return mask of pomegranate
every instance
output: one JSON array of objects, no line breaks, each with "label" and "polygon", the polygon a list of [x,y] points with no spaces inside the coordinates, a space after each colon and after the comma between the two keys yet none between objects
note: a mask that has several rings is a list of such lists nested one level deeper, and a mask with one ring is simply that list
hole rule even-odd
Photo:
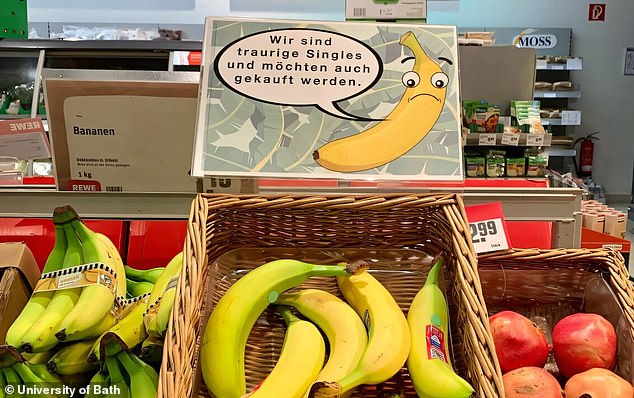
[{"label": "pomegranate", "polygon": [[615,363],[616,355],[616,333],[612,324],[600,315],[592,313],[576,313],[562,319],[555,324],[552,337],[553,341],[553,353],[561,374],[568,379],[578,373],[594,368],[612,369]]},{"label": "pomegranate", "polygon": [[634,389],[630,383],[609,370],[601,368],[594,368],[573,376],[565,383],[565,398],[632,398],[634,395]]},{"label": "pomegranate", "polygon": [[502,311],[490,317],[490,327],[499,363],[503,374],[515,369],[528,366],[543,367],[546,362],[549,351],[547,341],[544,332],[530,320],[521,314],[511,311]]},{"label": "pomegranate", "polygon": [[526,397],[545,398],[563,398],[561,388],[558,382],[552,375],[541,368],[537,367],[525,367],[516,369],[503,375],[503,381],[505,393],[505,398],[522,398]]}]

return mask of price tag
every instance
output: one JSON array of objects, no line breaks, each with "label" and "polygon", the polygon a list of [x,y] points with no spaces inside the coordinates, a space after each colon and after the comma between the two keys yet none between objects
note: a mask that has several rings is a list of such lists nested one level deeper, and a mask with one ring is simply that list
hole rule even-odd
[{"label": "price tag", "polygon": [[482,146],[488,146],[495,145],[496,143],[496,134],[479,133],[479,145]]},{"label": "price tag", "polygon": [[501,143],[504,145],[514,146],[518,146],[519,144],[519,140],[520,136],[519,134],[509,133],[503,133]]},{"label": "price tag", "polygon": [[567,60],[566,69],[571,70],[581,70],[582,68],[582,58],[570,58],[568,59]]},{"label": "price tag", "polygon": [[472,242],[476,253],[484,253],[488,252],[508,249],[509,245],[507,237],[507,230],[500,202],[494,202],[480,205],[468,206],[466,210]]},{"label": "price tag", "polygon": [[547,98],[555,98],[557,97],[557,93],[555,92],[540,91],[542,97]]},{"label": "price tag", "polygon": [[561,124],[564,125],[580,125],[581,123],[581,113],[580,111],[572,110],[565,110],[561,112]]},{"label": "price tag", "polygon": [[566,65],[562,64],[552,64],[550,68],[550,69],[555,70],[562,70],[566,69]]},{"label": "price tag", "polygon": [[527,134],[527,141],[526,145],[529,146],[543,146],[544,142],[544,134]]},{"label": "price tag", "polygon": [[547,62],[545,59],[541,60],[537,59],[539,60],[536,60],[536,69],[547,69]]}]

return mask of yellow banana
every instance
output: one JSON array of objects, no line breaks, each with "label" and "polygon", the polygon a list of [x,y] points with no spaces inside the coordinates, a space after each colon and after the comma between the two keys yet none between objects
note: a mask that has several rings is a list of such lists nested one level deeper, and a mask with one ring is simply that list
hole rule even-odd
[{"label": "yellow banana", "polygon": [[306,289],[295,292],[283,293],[278,300],[279,304],[294,306],[299,312],[317,325],[324,333],[328,339],[330,350],[328,360],[314,381],[333,381],[340,380],[351,372],[357,365],[366,347],[368,340],[367,332],[361,319],[355,311],[348,304],[332,294],[318,289]]},{"label": "yellow banana", "polygon": [[[163,294],[158,305],[156,316],[156,333],[158,333],[158,337],[164,336],[167,330],[168,324],[172,310],[176,292],[176,285],[174,287],[166,290]],[[150,330],[147,332],[150,333]]]},{"label": "yellow banana", "polygon": [[405,363],[410,349],[410,334],[404,313],[386,288],[368,272],[364,271],[358,275],[354,275],[348,278],[337,278],[338,283],[341,291],[348,302],[362,318],[369,332],[368,343],[355,369],[343,378],[332,382],[318,382],[313,385],[312,391],[315,397],[340,397],[362,384],[378,384],[387,380],[397,373]]},{"label": "yellow banana", "polygon": [[396,106],[384,120],[367,129],[356,134],[329,142],[315,151],[312,157],[321,167],[340,172],[354,172],[367,170],[384,165],[400,157],[418,144],[434,126],[442,111],[445,102],[448,78],[437,63],[427,55],[412,32],[407,32],[400,38],[400,44],[409,48],[415,56],[415,62],[412,70],[403,74],[402,81],[406,88],[402,97]]},{"label": "yellow banana", "polygon": [[32,364],[43,364],[47,363],[54,353],[53,349],[45,352],[37,353],[22,353],[23,358],[29,363]]},{"label": "yellow banana", "polygon": [[201,369],[205,384],[214,396],[221,398],[238,398],[246,393],[244,362],[245,345],[250,331],[259,316],[270,303],[274,303],[283,292],[302,283],[311,276],[347,276],[359,272],[356,264],[328,266],[311,264],[291,259],[282,259],[269,262],[250,271],[230,287],[215,306],[206,325],[201,346]]},{"label": "yellow banana", "polygon": [[128,297],[132,298],[141,296],[145,294],[149,294],[152,290],[155,284],[149,282],[143,281],[137,281],[126,278],[126,286]]},{"label": "yellow banana", "polygon": [[[6,343],[20,350],[21,340],[25,333],[44,312],[54,293],[53,291],[40,292],[32,293],[29,300],[19,315],[11,325],[6,334]],[[55,225],[55,241],[54,246],[46,261],[43,269],[43,273],[55,271],[62,267],[67,247],[67,241],[62,225]]]},{"label": "yellow banana", "polygon": [[[97,238],[97,234],[89,229],[80,219],[76,218],[69,222],[82,243],[82,252],[85,263],[102,263],[111,268],[113,272],[113,278],[108,277],[100,278],[100,283],[88,285],[83,287],[77,303],[71,311],[66,315],[56,331],[56,337],[61,341],[75,341],[81,339],[84,331],[98,326],[106,317],[112,317],[113,306],[115,295],[121,291],[121,285],[123,285],[123,293],[125,298],[125,274],[123,270],[122,262],[118,253],[120,267],[116,264],[117,260],[113,259],[107,249],[104,242]],[[114,292],[108,287],[113,285]]]},{"label": "yellow banana", "polygon": [[248,395],[251,398],[300,398],[304,396],[324,364],[325,352],[325,343],[321,334],[315,325],[308,321],[301,320],[292,314],[288,307],[279,309],[287,325],[284,341],[279,359],[273,369],[256,391]]},{"label": "yellow banana", "polygon": [[89,363],[87,359],[94,342],[93,340],[82,340],[63,347],[49,360],[47,366],[50,371],[62,375],[72,375],[84,373],[91,371],[96,370],[99,366]]},{"label": "yellow banana", "polygon": [[[21,340],[21,348],[27,352],[40,352],[47,351],[55,346],[58,341],[54,334],[65,316],[76,304],[82,288],[68,288],[55,291],[45,311],[34,323],[24,335]],[[78,238],[70,224],[66,223],[63,227],[68,244],[62,268],[67,268],[84,264],[81,248],[81,244]]]},{"label": "yellow banana", "polygon": [[449,318],[447,304],[443,294],[438,285],[438,281],[443,262],[442,256],[434,265],[428,275],[425,284],[412,301],[407,318],[411,335],[412,342],[407,364],[412,382],[419,397],[434,398],[469,398],[474,391],[470,384],[455,373],[451,365],[447,345],[449,337]]},{"label": "yellow banana", "polygon": [[62,384],[62,381],[60,377],[54,374],[49,371],[46,364],[33,364],[25,361],[25,365],[40,379],[47,383],[53,384],[58,386]]}]

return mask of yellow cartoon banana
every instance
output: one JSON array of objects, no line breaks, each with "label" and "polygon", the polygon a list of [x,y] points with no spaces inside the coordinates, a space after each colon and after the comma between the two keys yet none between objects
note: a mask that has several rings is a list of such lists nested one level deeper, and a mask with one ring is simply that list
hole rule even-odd
[{"label": "yellow cartoon banana", "polygon": [[414,55],[414,65],[412,70],[403,74],[402,81],[406,88],[402,98],[386,119],[371,127],[354,135],[335,140],[314,151],[313,158],[319,165],[327,169],[340,172],[355,172],[367,170],[384,165],[403,155],[419,143],[433,127],[441,114],[445,102],[448,78],[437,63],[426,54],[414,34],[410,30],[401,37],[400,44],[409,48]]}]

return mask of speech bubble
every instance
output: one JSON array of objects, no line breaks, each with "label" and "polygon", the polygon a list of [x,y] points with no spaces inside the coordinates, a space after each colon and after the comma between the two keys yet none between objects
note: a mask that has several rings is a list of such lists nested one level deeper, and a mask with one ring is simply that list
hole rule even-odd
[{"label": "speech bubble", "polygon": [[298,28],[294,29],[279,29],[260,32],[239,38],[223,48],[218,53],[214,61],[214,70],[216,75],[224,85],[241,95],[263,102],[282,105],[301,106],[314,106],[329,114],[340,118],[356,120],[374,120],[353,115],[344,111],[337,103],[358,95],[371,88],[381,77],[383,70],[383,63],[380,57],[371,47],[356,39],[339,33],[315,29]]}]

